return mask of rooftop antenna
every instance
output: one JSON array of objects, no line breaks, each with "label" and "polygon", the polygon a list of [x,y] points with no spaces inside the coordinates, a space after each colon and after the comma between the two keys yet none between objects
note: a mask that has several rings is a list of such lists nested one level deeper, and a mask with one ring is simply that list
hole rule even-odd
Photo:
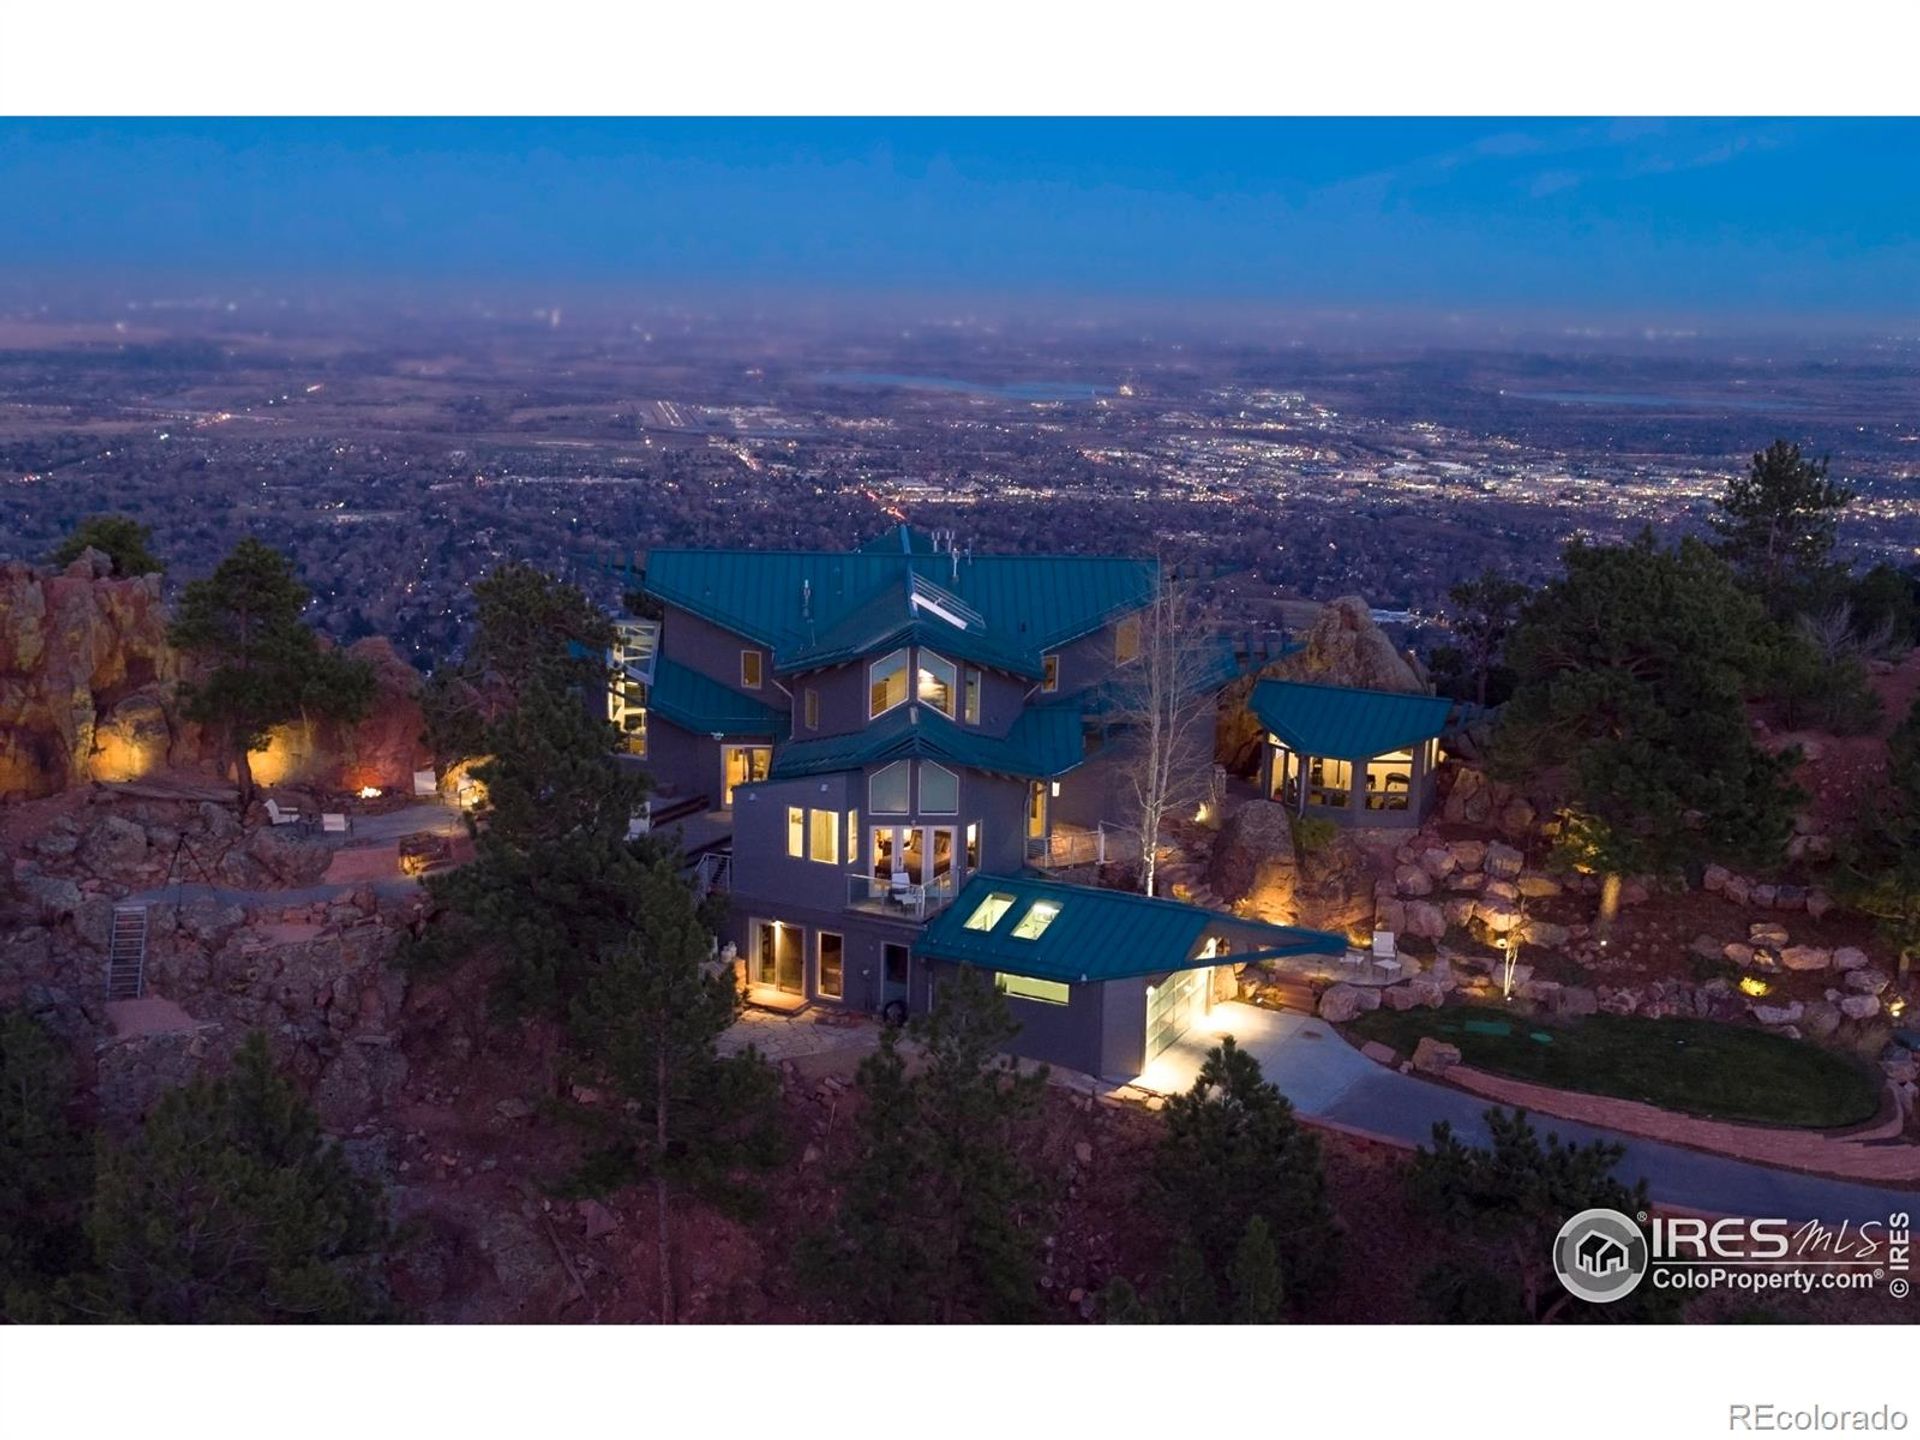
[{"label": "rooftop antenna", "polygon": [[957,582],[960,559],[957,548],[950,545],[949,549],[951,576],[951,582]]},{"label": "rooftop antenna", "polygon": [[811,591],[810,579],[803,578],[802,585],[802,608],[803,618],[811,619],[810,607]]}]

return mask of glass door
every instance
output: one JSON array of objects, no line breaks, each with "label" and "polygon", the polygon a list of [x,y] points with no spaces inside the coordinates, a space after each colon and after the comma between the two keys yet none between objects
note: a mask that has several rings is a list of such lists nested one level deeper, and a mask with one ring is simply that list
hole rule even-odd
[{"label": "glass door", "polygon": [[755,955],[754,983],[798,995],[804,991],[804,936],[800,927],[780,922],[757,922],[757,939]]}]

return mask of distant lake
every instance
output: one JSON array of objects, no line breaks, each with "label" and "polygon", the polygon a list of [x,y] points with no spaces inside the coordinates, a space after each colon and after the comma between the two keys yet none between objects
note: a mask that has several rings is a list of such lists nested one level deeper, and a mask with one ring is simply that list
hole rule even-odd
[{"label": "distant lake", "polygon": [[1502,390],[1502,398],[1547,403],[1617,408],[1726,409],[1740,411],[1762,411],[1789,410],[1795,408],[1790,402],[1761,397],[1731,396],[1679,395],[1644,392],[1582,391],[1534,391]]},{"label": "distant lake", "polygon": [[1049,382],[1014,382],[998,385],[983,384],[949,377],[909,375],[884,372],[847,371],[828,371],[816,374],[813,378],[819,384],[866,388],[891,388],[938,391],[980,395],[1012,400],[1045,402],[1054,401],[1088,400],[1109,392],[1110,388]]}]

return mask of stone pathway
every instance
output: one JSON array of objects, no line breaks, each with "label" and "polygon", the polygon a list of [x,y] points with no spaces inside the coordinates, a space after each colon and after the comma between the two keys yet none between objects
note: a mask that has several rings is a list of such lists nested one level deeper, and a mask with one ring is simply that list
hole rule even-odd
[{"label": "stone pathway", "polygon": [[[1430,1144],[1433,1125],[1444,1120],[1467,1143],[1485,1143],[1487,1099],[1390,1070],[1364,1057],[1322,1020],[1230,1002],[1217,1007],[1207,1022],[1163,1053],[1133,1084],[1165,1094],[1186,1088],[1220,1035],[1230,1033],[1260,1061],[1265,1076],[1286,1094],[1305,1119],[1406,1147]],[[1654,1199],[1671,1206],[1720,1215],[1862,1221],[1912,1209],[1920,1197],[1913,1189],[1883,1188],[1778,1169],[1572,1121],[1538,1125],[1578,1144],[1600,1139],[1621,1144],[1626,1152],[1617,1173],[1628,1182],[1644,1178]]]},{"label": "stone pathway", "polygon": [[721,1055],[736,1055],[752,1045],[774,1063],[842,1052],[865,1054],[877,1046],[878,1024],[828,1023],[817,1010],[791,1016],[750,1009],[719,1039],[718,1048]]}]

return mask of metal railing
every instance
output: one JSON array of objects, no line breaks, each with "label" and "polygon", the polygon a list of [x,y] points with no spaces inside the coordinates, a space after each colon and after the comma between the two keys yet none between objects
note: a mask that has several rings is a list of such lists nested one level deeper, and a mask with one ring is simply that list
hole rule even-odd
[{"label": "metal railing", "polygon": [[1124,827],[1102,822],[1094,828],[1062,827],[1053,830],[1045,838],[1030,838],[1027,843],[1028,862],[1039,868],[1066,868],[1127,860],[1137,857],[1139,846],[1138,836]]},{"label": "metal railing", "polygon": [[929,883],[897,882],[868,875],[847,876],[847,908],[917,920],[921,920],[950,904],[958,892],[957,877],[950,874]]},{"label": "metal railing", "polygon": [[700,855],[696,860],[693,876],[693,886],[697,895],[703,899],[716,891],[729,892],[732,887],[732,854],[727,852],[708,852]]}]

